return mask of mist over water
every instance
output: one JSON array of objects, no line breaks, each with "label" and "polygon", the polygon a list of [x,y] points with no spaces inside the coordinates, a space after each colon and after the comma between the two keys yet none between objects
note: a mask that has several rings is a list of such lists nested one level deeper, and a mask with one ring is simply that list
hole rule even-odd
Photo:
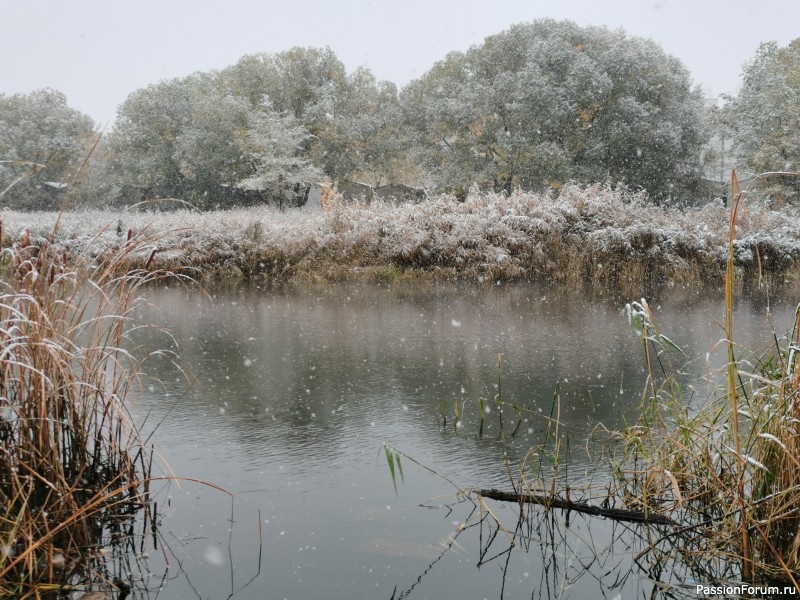
[{"label": "mist over water", "polygon": [[[395,286],[331,285],[266,290],[253,288],[211,292],[210,298],[193,290],[169,288],[148,291],[154,310],[143,316],[170,329],[178,342],[182,366],[195,376],[189,386],[168,357],[150,361],[144,370],[151,374],[137,408],[148,427],[163,420],[156,433],[158,446],[175,474],[211,482],[236,495],[234,500],[213,489],[188,482],[162,489],[157,498],[167,550],[152,552],[150,568],[156,574],[165,555],[181,562],[182,574],[173,569],[164,583],[169,597],[193,597],[192,586],[204,597],[262,598],[267,588],[273,598],[389,597],[411,587],[445,547],[441,545],[470,512],[461,504],[452,511],[422,508],[455,502],[455,489],[444,480],[406,460],[395,492],[381,445],[387,443],[462,487],[510,489],[506,457],[513,470],[529,449],[544,442],[555,391],[559,390],[562,440],[570,442],[569,478],[575,489],[586,484],[594,461],[584,449],[588,435],[600,422],[611,429],[636,421],[646,378],[640,341],[624,315],[624,303],[635,298],[595,297],[525,285],[480,286],[410,285]],[[687,399],[702,400],[712,387],[704,382],[724,361],[724,350],[716,350],[724,308],[722,291],[671,291],[648,300],[660,327],[687,355],[670,357],[684,380]],[[499,597],[503,573],[492,568],[477,569],[479,546],[477,532],[463,537],[419,582],[410,597]],[[739,300],[735,315],[738,341],[750,349],[766,348],[771,338],[768,309],[779,335],[790,326],[795,309],[791,301]],[[544,582],[542,552],[533,547],[514,551],[504,593],[529,598]],[[152,349],[169,347],[167,337],[145,332],[134,341]],[[237,592],[258,570],[259,539],[263,540],[261,572],[253,583]],[[577,535],[589,525],[577,517],[570,530]],[[591,580],[591,576],[575,583],[575,598]],[[487,409],[481,436],[479,398]],[[592,523],[592,536],[611,525]],[[503,401],[503,429],[500,425],[499,394]]]}]

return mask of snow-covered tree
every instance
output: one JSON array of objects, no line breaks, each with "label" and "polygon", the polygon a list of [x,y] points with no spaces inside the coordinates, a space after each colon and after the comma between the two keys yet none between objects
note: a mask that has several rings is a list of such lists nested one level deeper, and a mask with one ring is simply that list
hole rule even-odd
[{"label": "snow-covered tree", "polygon": [[191,99],[189,86],[184,79],[173,79],[160,82],[132,92],[119,108],[113,131],[109,138],[110,149],[106,171],[119,187],[123,196],[121,200],[127,203],[137,202],[144,199],[169,197],[183,198],[191,184],[181,172],[180,157],[176,151],[176,143],[179,136],[185,131],[191,115]]},{"label": "snow-covered tree", "polygon": [[185,198],[200,206],[208,206],[232,203],[235,198],[226,198],[227,193],[244,177],[252,174],[252,167],[242,154],[241,148],[247,137],[252,110],[243,99],[227,92],[219,84],[219,79],[215,73],[193,75],[189,89],[189,115],[175,139],[174,158],[191,191]]},{"label": "snow-covered tree", "polygon": [[243,149],[255,172],[238,183],[238,187],[245,190],[262,192],[267,198],[282,208],[295,202],[302,196],[302,192],[308,184],[323,180],[323,173],[307,159],[303,157],[302,149],[310,134],[290,115],[281,116],[274,112],[252,113],[250,127]]},{"label": "snow-covered tree", "polygon": [[[295,48],[282,53],[249,55],[220,72],[198,73],[183,78],[164,81],[133,92],[121,107],[99,171],[105,172],[110,195],[127,204],[146,199],[172,197],[187,200],[202,208],[273,199],[280,204],[293,203],[302,185],[322,178],[365,178],[377,184],[388,180],[403,181],[399,175],[414,171],[404,164],[407,136],[403,135],[397,90],[391,83],[377,81],[368,69],[360,68],[349,76],[331,49]],[[85,196],[98,199],[104,194],[92,193]]]},{"label": "snow-covered tree", "polygon": [[279,114],[290,115],[312,135],[308,148],[310,159],[332,179],[347,178],[366,179],[376,183],[391,179],[398,182],[404,170],[399,166],[405,156],[406,137],[403,133],[396,87],[391,83],[377,80],[367,68],[361,67],[348,75],[344,66],[329,48],[294,48],[282,53],[247,55],[220,73],[230,93],[245,99],[254,110],[260,110],[266,105]]},{"label": "snow-covered tree", "polygon": [[42,89],[28,94],[8,95],[0,94],[0,193],[7,190],[0,201],[2,205],[28,209],[56,208],[65,184],[74,183],[78,171],[89,153],[96,138],[93,121],[87,116],[68,106],[64,94],[51,89]]},{"label": "snow-covered tree", "polygon": [[202,208],[228,205],[239,201],[236,185],[241,179],[252,174],[252,164],[244,158],[241,148],[247,138],[252,109],[244,99],[227,92],[216,73],[198,73],[184,78],[164,81],[132,93],[119,109],[119,117],[109,141],[108,163],[105,169],[108,178],[116,182],[121,192],[121,201],[131,203],[152,198],[177,198],[189,201]]},{"label": "snow-covered tree", "polygon": [[[783,48],[773,42],[762,44],[754,57],[744,65],[742,73],[742,85],[737,97],[730,98],[724,109],[728,121],[734,129],[734,146],[737,157],[748,169],[756,173],[775,171],[800,172],[800,38]],[[770,192],[792,202],[800,201],[800,180],[796,177],[770,177],[766,182]]]},{"label": "snow-covered tree", "polygon": [[[389,82],[377,80],[368,68],[360,67],[347,77],[346,87],[339,90],[340,97],[328,103],[336,106],[335,112],[323,105],[315,106],[309,116],[317,141],[312,147],[312,159],[333,179],[343,178],[366,181],[376,186],[390,181],[406,183],[404,175],[409,171],[409,166],[405,160],[409,137],[404,133],[396,86]],[[325,113],[317,116],[312,113],[321,109]]]},{"label": "snow-covered tree", "polygon": [[583,182],[610,179],[646,189],[655,198],[686,193],[700,174],[700,152],[704,138],[702,98],[683,65],[653,42],[599,27],[582,27],[567,21],[542,20],[514,26],[464,53],[453,52],[403,91],[402,100],[406,116],[417,133],[417,151],[441,187],[466,189],[473,181],[496,190],[558,186],[571,179]]}]

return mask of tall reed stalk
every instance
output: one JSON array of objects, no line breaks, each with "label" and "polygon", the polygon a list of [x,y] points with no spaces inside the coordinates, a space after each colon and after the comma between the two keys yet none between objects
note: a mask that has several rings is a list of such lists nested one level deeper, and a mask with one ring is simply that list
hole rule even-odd
[{"label": "tall reed stalk", "polygon": [[152,452],[138,434],[132,417],[130,401],[142,362],[130,349],[126,334],[137,325],[132,313],[141,302],[141,287],[165,274],[142,270],[126,271],[123,265],[134,255],[148,251],[152,241],[132,236],[96,258],[54,251],[50,239],[32,239],[26,229],[15,239],[3,234],[0,220],[0,476],[0,598],[39,598],[49,591],[94,583],[104,578],[103,557],[111,540],[120,540],[132,531],[131,516],[143,509],[147,510]]},{"label": "tall reed stalk", "polygon": [[738,368],[735,355],[733,321],[733,307],[735,263],[734,242],[736,223],[743,196],[735,170],[731,173],[731,205],[729,231],[729,239],[725,278],[725,326],[727,357],[727,393],[731,406],[731,422],[734,438],[736,461],[736,489],[735,497],[739,506],[742,544],[743,578],[748,581],[752,579],[752,572],[748,528],[748,509],[745,497],[744,484],[744,461],[742,453],[739,423],[739,408],[737,394],[737,374]]}]

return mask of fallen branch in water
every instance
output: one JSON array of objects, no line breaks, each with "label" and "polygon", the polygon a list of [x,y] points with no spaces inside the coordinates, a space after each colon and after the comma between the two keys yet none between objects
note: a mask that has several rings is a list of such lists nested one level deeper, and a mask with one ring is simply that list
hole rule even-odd
[{"label": "fallen branch in water", "polygon": [[538,504],[550,508],[555,508],[613,519],[619,521],[636,522],[660,525],[674,526],[678,524],[668,517],[652,512],[646,513],[642,511],[613,508],[606,508],[579,501],[574,501],[557,497],[539,495],[531,493],[515,493],[492,489],[483,489],[476,491],[480,496],[500,501],[519,503],[529,503]]}]

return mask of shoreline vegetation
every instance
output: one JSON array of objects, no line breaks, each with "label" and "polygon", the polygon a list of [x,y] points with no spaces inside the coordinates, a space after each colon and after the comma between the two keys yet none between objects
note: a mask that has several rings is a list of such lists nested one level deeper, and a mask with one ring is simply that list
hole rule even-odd
[{"label": "shoreline vegetation", "polygon": [[[117,269],[139,246],[135,243],[104,254],[88,265],[46,238],[37,239],[24,231],[10,244],[6,235],[0,253],[0,598],[44,598],[71,592],[119,592],[119,599],[128,596],[132,582],[125,581],[148,533],[155,536],[156,511],[149,493],[153,469],[162,465],[154,459],[153,443],[138,430],[135,404],[142,366],[152,354],[131,346],[128,333],[143,325],[132,314],[143,301],[141,288],[172,274],[155,271]],[[49,224],[50,237],[62,232],[58,223]]]},{"label": "shoreline vegetation", "polygon": [[[346,203],[334,193],[322,210],[295,209],[283,212],[262,206],[200,213],[177,201],[148,202],[126,211],[79,210],[47,213],[2,212],[6,248],[25,235],[37,240],[50,240],[55,222],[60,222],[52,243],[55,251],[97,260],[135,245],[116,264],[120,269],[168,270],[204,282],[251,281],[259,284],[340,281],[390,282],[403,279],[442,280],[477,282],[520,281],[627,289],[645,286],[712,284],[724,280],[728,256],[730,211],[719,201],[695,209],[653,205],[644,194],[606,184],[565,186],[557,193],[484,193],[473,188],[463,202],[448,195],[433,196],[420,203]],[[800,220],[796,207],[773,210],[761,203],[751,202],[738,215],[734,233],[733,252],[735,284],[768,283],[774,287],[796,286],[800,281]]]}]

